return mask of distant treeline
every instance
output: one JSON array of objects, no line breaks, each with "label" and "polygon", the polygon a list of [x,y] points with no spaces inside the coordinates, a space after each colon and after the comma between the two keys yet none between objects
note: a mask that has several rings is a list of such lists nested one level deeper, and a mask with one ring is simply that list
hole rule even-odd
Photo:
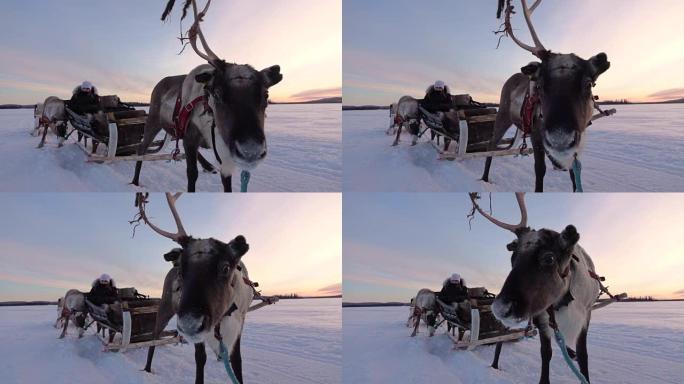
[{"label": "distant treeline", "polygon": [[405,306],[409,306],[409,303],[393,302],[388,302],[384,303],[378,302],[369,302],[353,303],[343,302],[341,307],[390,307]]},{"label": "distant treeline", "polygon": [[3,306],[28,306],[49,305],[56,305],[57,303],[58,302],[50,301],[11,301],[7,302],[0,302],[0,307]]},{"label": "distant treeline", "polygon": [[277,297],[284,300],[291,299],[314,299],[333,298],[340,298],[343,296],[341,295],[319,296],[301,296],[295,293],[290,293],[292,294],[282,294],[274,295]]},{"label": "distant treeline", "polygon": [[271,101],[268,103],[273,104],[341,104],[342,102],[342,97],[331,97],[329,98],[325,98],[307,101],[299,102],[277,102]]}]

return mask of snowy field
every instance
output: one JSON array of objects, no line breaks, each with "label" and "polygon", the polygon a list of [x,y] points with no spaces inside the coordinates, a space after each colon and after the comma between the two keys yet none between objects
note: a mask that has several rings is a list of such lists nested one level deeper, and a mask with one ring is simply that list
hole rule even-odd
[{"label": "snowy field", "polygon": [[[91,328],[79,341],[76,329],[70,327],[66,339],[58,340],[59,331],[53,327],[56,316],[56,306],[29,306],[25,307],[0,307],[0,381],[4,384],[43,383],[59,384],[150,383],[192,383],[195,375],[194,348],[191,343],[158,347],[153,360],[151,374],[140,370],[145,366],[147,349],[136,349],[121,353],[101,351],[103,346]],[[274,384],[341,383],[342,350],[341,299],[283,300],[272,306],[249,313],[242,337],[243,370],[245,383]],[[205,368],[205,383],[227,383],[228,377],[221,362],[214,360],[212,350],[207,347],[207,362]],[[175,327],[175,317],[169,326]]]},{"label": "snowy field", "polygon": [[[399,147],[391,147],[394,138],[385,134],[389,121],[388,110],[370,111],[343,111],[344,176],[343,191],[402,191],[406,192],[419,191],[534,191],[533,157],[500,157],[493,160],[490,176],[491,184],[480,181],[486,160],[482,158],[453,162],[437,160],[437,153],[428,141],[429,134],[424,135],[415,147],[410,146],[410,135],[403,135]],[[670,105],[616,105],[617,115],[597,121],[588,128],[587,145],[582,156],[584,191],[611,192],[650,191],[659,192],[684,191],[684,104]],[[544,191],[573,191],[568,172],[554,171],[548,160]]]},{"label": "snowy field", "polygon": [[[434,337],[428,339],[426,329],[422,326],[416,338],[409,337],[411,331],[405,325],[409,311],[408,307],[372,308],[343,308],[344,331],[343,342],[344,355],[343,377],[344,383],[409,383],[492,384],[515,383],[526,384],[538,382],[541,368],[538,337],[504,344],[500,360],[500,371],[490,368],[494,353],[494,346],[484,346],[471,351],[452,351],[452,343],[445,333],[445,327],[438,329]],[[684,382],[684,302],[659,302],[655,303],[615,303],[593,313],[588,338],[590,380],[594,384],[610,383],[631,384],[678,384]],[[565,363],[557,346],[553,343],[550,378],[553,383],[576,384],[577,380]]]},{"label": "snowy field", "polygon": [[[321,104],[317,105],[270,105],[267,111],[266,132],[268,143],[268,157],[252,174],[249,190],[257,192],[332,192],[341,190],[341,108],[339,104]],[[86,155],[75,143],[75,134],[63,148],[57,148],[57,137],[49,133],[44,149],[35,149],[41,138],[29,136],[33,125],[33,109],[16,110],[0,110],[0,191],[27,192],[72,191],[102,191],[106,192],[133,191],[137,188],[129,184],[133,177],[135,162],[122,162],[107,164],[85,163]],[[185,191],[187,186],[185,161],[175,162],[158,161],[145,163],[142,168],[141,179],[142,188],[152,191]],[[202,172],[201,167],[196,191],[218,192],[223,190],[219,175]],[[205,158],[217,164],[212,151],[204,151]],[[233,190],[239,191],[239,175],[233,178]],[[176,144],[170,143],[161,153],[170,153]],[[105,152],[102,145],[99,151]]]}]

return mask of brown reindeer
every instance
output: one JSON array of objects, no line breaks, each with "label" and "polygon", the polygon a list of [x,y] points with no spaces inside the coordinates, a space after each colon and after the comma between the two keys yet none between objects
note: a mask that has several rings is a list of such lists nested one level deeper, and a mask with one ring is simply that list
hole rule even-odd
[{"label": "brown reindeer", "polygon": [[[230,362],[237,379],[242,383],[242,364],[240,348],[240,342],[246,314],[254,297],[254,287],[249,279],[246,267],[241,261],[242,256],[249,250],[249,246],[243,236],[238,236],[227,243],[211,238],[199,239],[187,235],[175,206],[179,195],[166,194],[167,202],[177,226],[177,233],[172,233],[162,230],[149,221],[145,211],[146,197],[140,192],[135,199],[139,209],[139,218],[157,233],[172,240],[182,246],[164,255],[165,260],[173,262],[173,266],[165,278],[162,296],[153,336],[156,339],[172,317],[177,314],[177,327],[183,337],[195,344],[196,383],[203,383],[206,358],[205,343],[209,343],[214,352],[219,356],[219,342],[221,338],[230,354]],[[151,346],[148,351],[147,362],[144,370],[150,373],[155,347]]]},{"label": "brown reindeer", "polygon": [[[599,113],[594,116],[595,101],[592,91],[598,77],[611,67],[604,52],[585,60],[573,54],[553,53],[545,48],[541,42],[532,23],[531,15],[542,0],[536,0],[532,6],[528,8],[526,0],[521,0],[526,23],[534,43],[534,47],[523,43],[514,34],[510,18],[514,11],[511,0],[506,0],[504,29],[500,32],[510,36],[517,45],[535,55],[541,62],[532,62],[521,68],[521,73],[514,74],[506,81],[501,92],[500,104],[492,137],[487,150],[495,150],[509,127],[513,125],[530,135],[534,151],[535,169],[535,192],[543,192],[543,181],[546,170],[545,157],[548,157],[555,169],[569,170],[574,192],[577,188],[573,165],[579,158],[584,146],[585,137],[584,133],[591,121],[614,112],[614,110]],[[487,157],[482,180],[488,182],[492,156]],[[501,0],[498,14],[500,15],[504,5]]]}]

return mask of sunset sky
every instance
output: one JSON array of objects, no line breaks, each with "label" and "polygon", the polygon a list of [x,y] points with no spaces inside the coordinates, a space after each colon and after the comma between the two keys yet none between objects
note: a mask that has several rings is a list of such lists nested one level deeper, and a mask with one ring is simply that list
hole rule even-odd
[{"label": "sunset sky", "polygon": [[[130,223],[136,211],[133,194],[75,193],[71,194],[4,194],[0,200],[0,250],[0,263],[0,301],[21,300],[55,300],[68,289],[89,290],[92,281],[102,273],[109,273],[120,287],[135,287],[142,293],[160,297],[164,277],[172,265],[163,259],[163,254],[178,245],[144,226],[139,226],[133,239]],[[251,279],[257,281],[265,294],[333,295],[341,293],[341,197],[336,194],[299,194],[202,194],[182,196],[177,204],[185,229],[189,234],[199,238],[213,237],[226,242],[241,234],[246,237],[251,249],[243,258]],[[154,223],[162,228],[175,232],[173,220],[162,194],[152,194],[147,210]]]},{"label": "sunset sky", "polygon": [[[103,94],[117,94],[125,101],[148,101],[153,88],[164,76],[184,74],[203,62],[189,47],[179,56],[180,9],[183,2],[178,1],[169,22],[163,24],[160,19],[166,1],[85,1],[3,0],[0,4],[0,24],[3,28],[3,38],[0,43],[0,103],[34,103],[52,95],[68,99],[73,88],[85,80],[93,82]],[[213,51],[228,61],[254,65],[258,70],[279,63],[284,80],[270,90],[271,99],[277,101],[300,101],[341,95],[341,0],[269,0],[257,1],[224,0],[213,2],[203,24],[203,30]],[[190,16],[183,24],[185,30],[193,23]]]},{"label": "sunset sky", "polygon": [[[462,275],[469,286],[484,286],[492,292],[498,292],[510,270],[510,255],[505,246],[515,238],[513,234],[496,226],[478,215],[469,230],[467,216],[472,206],[467,194],[344,194],[343,250],[344,300],[348,302],[371,301],[408,301],[421,288],[439,289],[443,281],[454,272]],[[684,220],[684,200],[682,194],[626,194],[614,193],[570,194],[526,194],[530,226],[537,229],[546,228],[560,231],[570,224],[575,225],[580,235],[580,244],[593,259],[598,274],[606,277],[606,284],[614,294],[626,292],[631,296],[651,295],[660,298],[684,298],[684,284],[681,279],[684,265],[681,225]],[[520,214],[513,193],[491,194],[494,216],[507,222],[518,223]],[[481,206],[489,208],[489,194],[484,194]]]},{"label": "sunset sky", "polygon": [[[469,93],[478,101],[498,102],[501,88],[505,81],[535,57],[517,46],[508,38],[502,39],[500,48],[496,49],[498,38],[492,32],[498,29],[501,21],[496,19],[496,1],[429,0],[418,3],[411,0],[345,0],[343,5],[344,87],[344,103],[348,105],[389,104],[406,94],[422,98],[428,85],[439,79],[445,81],[452,89],[452,93]],[[684,2],[680,0],[601,0],[545,1],[537,9],[533,16],[534,25],[545,47],[555,52],[576,54],[586,59],[600,52],[606,52],[612,67],[599,78],[594,94],[605,100],[626,98],[632,101],[657,101],[684,98],[684,40],[681,36],[681,16],[684,12]],[[514,17],[513,24],[520,39],[532,45],[521,11]]]}]

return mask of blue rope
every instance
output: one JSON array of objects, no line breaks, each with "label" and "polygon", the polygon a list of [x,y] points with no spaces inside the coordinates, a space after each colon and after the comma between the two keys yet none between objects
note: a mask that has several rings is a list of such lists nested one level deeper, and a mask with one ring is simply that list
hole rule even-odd
[{"label": "blue rope", "polygon": [[230,381],[234,384],[240,384],[230,364],[230,358],[226,347],[223,340],[219,340],[219,344],[220,350],[219,356],[222,360],[224,364],[225,369],[229,377]]},{"label": "blue rope", "polygon": [[570,357],[567,351],[565,340],[562,334],[558,329],[554,329],[554,333],[556,341],[563,354],[564,359],[566,363],[582,384],[590,384],[587,380],[579,370]]},{"label": "blue rope", "polygon": [[574,159],[572,167],[574,174],[576,188],[576,192],[583,192],[583,189],[581,180],[581,176],[582,166],[580,161],[576,158]]},{"label": "blue rope", "polygon": [[241,173],[241,184],[240,191],[243,193],[247,192],[248,186],[251,176],[250,172],[245,170],[244,169]]}]

